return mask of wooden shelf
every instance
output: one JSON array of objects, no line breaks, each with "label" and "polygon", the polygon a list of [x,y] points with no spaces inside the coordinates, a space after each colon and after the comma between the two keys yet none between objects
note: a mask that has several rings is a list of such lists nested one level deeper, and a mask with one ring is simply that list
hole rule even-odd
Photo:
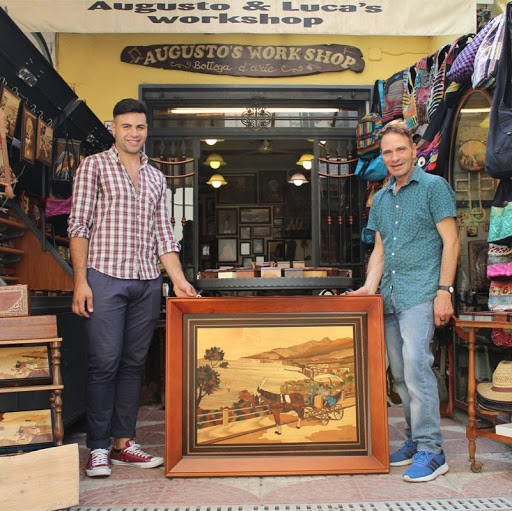
[{"label": "wooden shelf", "polygon": [[51,338],[47,338],[25,339],[16,339],[15,341],[11,340],[0,340],[0,346],[5,345],[10,345],[14,343],[17,344],[38,344],[53,343],[57,343],[62,342],[62,338],[60,337]]},{"label": "wooden shelf", "polygon": [[58,241],[59,243],[68,244],[69,244],[69,238],[64,237],[60,236],[54,236],[48,233],[46,235],[46,239]]},{"label": "wooden shelf", "polygon": [[0,275],[0,278],[7,282],[18,282],[20,279],[18,277],[12,276],[8,276]]},{"label": "wooden shelf", "polygon": [[8,393],[21,392],[25,392],[42,391],[63,390],[65,386],[61,385],[38,385],[34,386],[24,386],[12,387],[0,388],[0,394]]},{"label": "wooden shelf", "polygon": [[13,228],[26,230],[27,226],[23,223],[11,220],[3,219],[5,218],[0,217],[0,224],[3,224]]},{"label": "wooden shelf", "polygon": [[23,255],[24,253],[24,251],[23,250],[7,247],[0,246],[0,253],[5,253]]}]

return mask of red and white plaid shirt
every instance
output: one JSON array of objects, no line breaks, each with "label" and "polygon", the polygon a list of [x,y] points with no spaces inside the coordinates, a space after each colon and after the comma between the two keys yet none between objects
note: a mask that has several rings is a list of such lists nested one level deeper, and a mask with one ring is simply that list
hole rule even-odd
[{"label": "red and white plaid shirt", "polygon": [[142,153],[137,190],[120,160],[117,148],[113,146],[109,150],[87,157],[80,165],[74,180],[71,213],[68,220],[68,234],[70,238],[81,237],[89,239],[88,266],[114,278],[147,280],[159,277],[158,257],[163,254],[181,249],[175,238],[169,217],[166,199],[166,180],[159,170],[149,165],[147,156]]}]

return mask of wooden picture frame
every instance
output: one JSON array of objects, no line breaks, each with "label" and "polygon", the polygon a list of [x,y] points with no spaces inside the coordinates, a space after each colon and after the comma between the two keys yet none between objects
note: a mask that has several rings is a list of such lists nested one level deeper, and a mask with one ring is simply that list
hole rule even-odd
[{"label": "wooden picture frame", "polygon": [[240,255],[243,256],[249,256],[251,253],[251,243],[246,241],[247,242],[241,242],[240,245]]},{"label": "wooden picture frame", "polygon": [[238,260],[237,245],[238,241],[237,238],[219,238],[218,241],[218,254],[217,259],[219,263],[224,263],[231,262],[236,263]]},{"label": "wooden picture frame", "polygon": [[[373,473],[389,473],[387,403],[382,298],[378,295],[366,296],[217,297],[196,299],[167,298],[166,401],[166,431],[165,472],[168,477],[256,476]],[[320,341],[324,362],[326,353],[331,353],[328,373],[307,349],[313,339]],[[286,359],[274,356],[274,350],[293,346]],[[320,389],[336,398],[330,409]],[[287,412],[281,405],[289,401],[293,408]],[[280,392],[289,396],[280,401]],[[214,387],[205,390],[204,383]]]},{"label": "wooden picture frame", "polygon": [[259,204],[284,204],[286,201],[287,179],[287,175],[286,171],[259,171]]},{"label": "wooden picture frame", "polygon": [[241,207],[240,210],[240,224],[270,224],[270,207],[263,207],[245,208]]},{"label": "wooden picture frame", "polygon": [[18,346],[10,346],[0,347],[0,387],[27,386],[41,384],[51,384],[52,380],[51,365],[49,350],[47,345],[20,345]]},{"label": "wooden picture frame", "polygon": [[227,177],[227,185],[217,189],[217,204],[252,204],[257,203],[257,178],[256,174],[244,174],[238,175],[234,174]]},{"label": "wooden picture frame", "polygon": [[487,268],[488,242],[485,240],[477,240],[473,241],[468,241],[468,253],[469,275],[469,281],[470,289],[477,291],[488,291],[490,285],[490,281],[487,277]]},{"label": "wooden picture frame", "polygon": [[275,205],[277,206],[273,206],[273,213],[274,219],[277,218],[283,218],[284,206],[280,205]]},{"label": "wooden picture frame", "polygon": [[253,236],[256,237],[270,237],[271,235],[271,228],[270,224],[265,226],[254,226],[253,229]]},{"label": "wooden picture frame", "polygon": [[54,423],[54,412],[50,409],[36,410],[12,412],[4,412],[0,413],[0,422],[2,426],[0,429],[0,455],[21,452],[26,452],[47,447],[55,446]]},{"label": "wooden picture frame", "polygon": [[22,99],[7,87],[8,86],[3,85],[0,95],[0,105],[5,114],[5,132],[7,137],[11,139],[13,138],[18,116],[21,100]]},{"label": "wooden picture frame", "polygon": [[237,235],[238,231],[238,212],[237,208],[217,208],[217,235]]},{"label": "wooden picture frame", "polygon": [[80,162],[80,153],[81,145],[80,141],[62,138],[58,138],[55,142],[53,163],[52,170],[52,181],[70,181],[72,180]]},{"label": "wooden picture frame", "polygon": [[277,261],[286,260],[286,245],[284,240],[268,240],[267,243],[267,255],[268,261]]},{"label": "wooden picture frame", "polygon": [[255,255],[259,255],[264,254],[264,239],[262,238],[255,238],[252,240],[253,244],[253,254]]},{"label": "wooden picture frame", "polygon": [[250,240],[252,236],[251,235],[251,226],[240,226],[240,239],[243,240]]},{"label": "wooden picture frame", "polygon": [[252,266],[253,261],[253,257],[249,256],[242,258],[242,267],[247,268],[251,268]]},{"label": "wooden picture frame", "polygon": [[37,116],[24,106],[22,113],[21,145],[20,159],[32,165],[34,164],[35,160],[36,145],[37,125]]},{"label": "wooden picture frame", "polygon": [[53,139],[53,128],[40,118],[38,118],[37,125],[37,132],[36,147],[35,158],[46,166],[51,167],[52,165]]}]

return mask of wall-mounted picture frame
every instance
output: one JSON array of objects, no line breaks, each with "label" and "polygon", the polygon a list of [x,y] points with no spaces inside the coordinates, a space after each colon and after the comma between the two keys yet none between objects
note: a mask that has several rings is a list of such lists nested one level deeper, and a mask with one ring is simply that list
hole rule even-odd
[{"label": "wall-mounted picture frame", "polygon": [[267,237],[271,236],[271,226],[269,225],[267,226],[254,226],[253,229],[253,236],[256,237]]},{"label": "wall-mounted picture frame", "polygon": [[218,254],[217,259],[219,263],[224,263],[231,262],[235,263],[238,259],[237,246],[238,241],[237,238],[219,238],[218,241]]},{"label": "wall-mounted picture frame", "polygon": [[240,226],[240,233],[239,233],[241,241],[242,240],[247,240],[251,239],[251,226]]},{"label": "wall-mounted picture frame", "polygon": [[[254,297],[192,300],[167,298],[166,382],[173,391],[166,393],[166,433],[165,472],[168,477],[206,476],[211,477],[257,475],[384,473],[389,471],[389,458],[382,298],[378,295],[349,297],[332,296],[327,300],[320,296]],[[294,347],[286,357],[275,356],[276,351]],[[311,340],[317,340],[318,357],[311,352]],[[328,370],[323,362],[329,356]],[[209,361],[222,361],[214,366]]]},{"label": "wall-mounted picture frame", "polygon": [[53,128],[39,117],[37,121],[37,129],[36,150],[35,155],[36,159],[45,165],[51,167],[52,163],[53,141]]},{"label": "wall-mounted picture frame", "polygon": [[252,240],[253,242],[253,254],[257,255],[264,254],[264,239],[260,238],[256,238]]},{"label": "wall-mounted picture frame", "polygon": [[4,412],[0,413],[0,420],[2,427],[0,430],[0,454],[7,454],[21,451],[26,452],[47,447],[55,446],[54,427],[54,416],[51,409],[37,410],[13,412]]},{"label": "wall-mounted picture frame", "polygon": [[201,248],[201,255],[204,256],[210,256],[210,243],[202,243]]},{"label": "wall-mounted picture frame", "polygon": [[282,226],[283,224],[283,218],[276,218],[275,216],[273,223],[274,226]]},{"label": "wall-mounted picture frame", "polygon": [[272,237],[276,239],[279,239],[283,237],[282,229],[283,228],[279,226],[273,228],[273,232]]},{"label": "wall-mounted picture frame", "polygon": [[16,125],[21,102],[21,98],[12,91],[7,86],[3,85],[0,95],[0,105],[5,115],[5,129],[6,135],[9,139],[13,138]]},{"label": "wall-mounted picture frame", "polygon": [[487,270],[488,242],[485,240],[468,241],[469,282],[470,289],[477,291],[488,291],[490,285],[490,281],[487,277]]},{"label": "wall-mounted picture frame", "polygon": [[52,179],[55,181],[71,181],[75,174],[80,162],[80,155],[81,145],[80,141],[63,138],[57,138],[55,142],[54,154],[52,170]]},{"label": "wall-mounted picture frame", "polygon": [[263,265],[265,261],[265,259],[264,255],[259,255],[255,256],[255,261],[257,265]]},{"label": "wall-mounted picture frame", "polygon": [[286,203],[287,176],[286,171],[260,171],[258,175],[259,183],[259,204],[265,204]]},{"label": "wall-mounted picture frame", "polygon": [[243,256],[247,256],[251,254],[251,243],[249,242],[241,242],[240,245],[240,255]]},{"label": "wall-mounted picture frame", "polygon": [[240,224],[270,224],[270,207],[265,207],[245,208],[241,207],[240,210]]},{"label": "wall-mounted picture frame", "polygon": [[217,235],[237,235],[238,231],[238,208],[217,208]]},{"label": "wall-mounted picture frame", "polygon": [[52,381],[51,372],[51,366],[49,353],[47,345],[26,345],[24,346],[10,346],[0,348],[0,387],[17,386],[24,386],[48,383],[49,385]]},{"label": "wall-mounted picture frame", "polygon": [[246,268],[250,268],[252,267],[253,259],[252,257],[248,256],[242,258],[242,267]]},{"label": "wall-mounted picture frame", "polygon": [[277,206],[273,206],[273,213],[274,219],[277,218],[283,218],[284,206],[280,205],[275,205]]},{"label": "wall-mounted picture frame", "polygon": [[20,156],[22,160],[32,165],[34,164],[35,158],[36,145],[37,123],[37,116],[24,106],[22,112],[21,146]]},{"label": "wall-mounted picture frame", "polygon": [[218,204],[253,204],[257,202],[257,178],[256,174],[241,174],[243,175],[230,174],[226,179],[227,185],[221,187],[216,190]]},{"label": "wall-mounted picture frame", "polygon": [[286,246],[284,240],[268,240],[267,243],[267,256],[269,261],[277,261],[286,260]]}]

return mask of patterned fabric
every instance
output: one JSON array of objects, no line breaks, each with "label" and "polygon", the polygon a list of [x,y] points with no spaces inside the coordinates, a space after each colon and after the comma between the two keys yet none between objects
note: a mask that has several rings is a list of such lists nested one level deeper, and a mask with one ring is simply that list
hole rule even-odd
[{"label": "patterned fabric", "polygon": [[416,110],[419,124],[428,124],[427,105],[432,84],[433,76],[431,72],[432,65],[434,61],[434,57],[425,57],[416,63],[416,69],[417,69],[414,88],[416,99]]},{"label": "patterned fabric", "polygon": [[431,143],[425,142],[419,147],[417,152],[418,164],[424,171],[432,173],[436,169],[440,148],[442,137],[441,132],[438,132]]},{"label": "patterned fabric", "polygon": [[384,107],[382,117],[383,122],[386,123],[396,118],[402,118],[403,78],[405,71],[403,70],[396,73],[385,81],[384,86]]},{"label": "patterned fabric", "polygon": [[489,227],[488,242],[498,242],[510,239],[512,236],[512,203],[507,203],[504,207],[496,206],[491,206],[490,224]]},{"label": "patterned fabric", "polygon": [[482,41],[486,35],[491,29],[493,24],[493,20],[491,18],[472,40],[456,57],[451,68],[447,74],[447,79],[460,83],[465,83],[471,81],[471,77],[474,69],[475,56]]},{"label": "patterned fabric", "polygon": [[488,248],[487,257],[487,278],[506,277],[512,277],[512,248],[507,245],[501,245],[490,243]]},{"label": "patterned fabric", "polygon": [[362,117],[356,128],[356,146],[359,157],[371,158],[380,153],[380,136],[383,126],[382,118],[379,114],[371,113]]},{"label": "patterned fabric", "polygon": [[512,280],[491,280],[489,291],[488,309],[492,311],[503,311],[507,309],[512,309]]},{"label": "patterned fabric", "polygon": [[403,98],[402,102],[403,110],[403,116],[406,123],[410,130],[414,131],[418,125],[418,120],[416,106],[416,96],[414,87],[414,83],[416,76],[416,70],[414,66],[411,66],[406,74],[405,72],[403,78]]},{"label": "patterned fabric", "polygon": [[493,19],[493,25],[482,41],[477,51],[474,62],[474,70],[472,78],[472,82],[473,88],[488,88],[493,85],[495,81],[494,77],[497,70],[497,63],[501,56],[502,52],[505,23],[506,19],[504,13]]},{"label": "patterned fabric", "polygon": [[68,237],[82,237],[90,240],[88,266],[114,278],[147,280],[157,278],[160,274],[157,256],[181,249],[174,236],[166,203],[166,183],[162,173],[157,169],[149,165],[147,156],[141,153],[141,162],[137,190],[134,186],[119,157],[117,149],[113,146],[109,150],[86,158],[80,166],[73,184],[72,205],[71,214],[68,221]]},{"label": "patterned fabric", "polygon": [[399,189],[398,193],[394,193],[396,179],[392,176],[386,186],[375,195],[369,215],[368,228],[380,232],[384,246],[384,269],[380,288],[384,301],[384,310],[385,314],[394,312],[391,293],[393,287],[396,310],[399,312],[434,299],[437,293],[441,261],[442,241],[436,227],[437,223],[446,217],[456,217],[455,196],[447,181],[440,177],[425,173],[416,165],[407,183]]}]

